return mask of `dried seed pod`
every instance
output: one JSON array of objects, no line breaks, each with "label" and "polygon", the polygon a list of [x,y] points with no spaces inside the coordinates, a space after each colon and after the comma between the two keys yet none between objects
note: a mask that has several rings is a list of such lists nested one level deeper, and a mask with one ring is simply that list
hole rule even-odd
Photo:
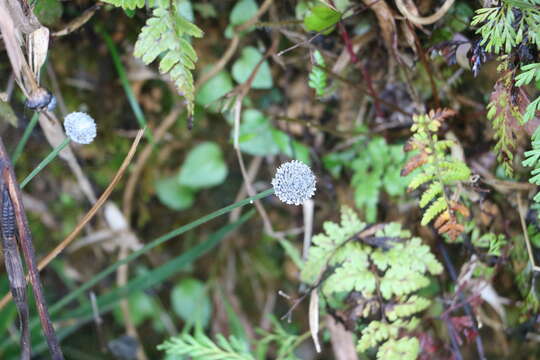
[{"label": "dried seed pod", "polygon": [[310,167],[299,161],[295,160],[282,164],[277,170],[272,182],[277,197],[284,203],[294,205],[301,205],[305,201],[309,199],[314,195],[316,188],[316,179]]},{"label": "dried seed pod", "polygon": [[88,144],[92,142],[96,135],[96,124],[93,118],[87,114],[82,112],[74,112],[69,114],[65,117],[64,124],[66,135],[73,141],[82,144]]}]

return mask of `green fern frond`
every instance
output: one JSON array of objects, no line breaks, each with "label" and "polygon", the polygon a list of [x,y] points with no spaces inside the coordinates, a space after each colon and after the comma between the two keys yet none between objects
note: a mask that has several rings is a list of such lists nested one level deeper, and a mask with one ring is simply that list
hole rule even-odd
[{"label": "green fern frond", "polygon": [[[455,143],[451,140],[439,140],[438,133],[444,120],[455,113],[451,110],[443,109],[435,111],[431,111],[427,114],[414,115],[412,128],[413,134],[405,149],[406,152],[415,149],[420,150],[420,154],[412,158],[401,171],[406,173],[413,169],[420,169],[419,173],[409,183],[408,190],[412,191],[423,185],[428,185],[420,199],[419,204],[424,210],[421,223],[424,227],[447,209],[449,217],[444,221],[435,222],[440,233],[448,233],[453,240],[459,235],[463,227],[457,223],[454,213],[454,209],[447,194],[456,183],[468,181],[471,175],[469,167],[463,162],[452,158],[450,149]],[[462,215],[467,216],[468,211],[459,211]],[[464,206],[460,205],[460,210],[464,210]]]},{"label": "green fern frond", "polygon": [[[408,321],[397,320],[396,322],[389,323],[378,321],[372,321],[367,327],[362,330],[360,339],[357,344],[357,351],[364,352],[379,345],[381,343],[397,339],[401,329],[411,330],[418,326],[418,319],[413,318]],[[384,346],[384,344],[380,347]]]},{"label": "green fern frond", "polygon": [[412,295],[414,296],[409,297],[405,302],[391,306],[386,310],[385,314],[389,321],[394,321],[400,318],[405,318],[409,317],[414,314],[418,313],[428,308],[431,303],[430,300],[416,295]]},{"label": "green fern frond", "polygon": [[[416,292],[430,284],[429,276],[440,274],[444,268],[419,237],[414,237],[398,223],[379,225],[373,228],[367,228],[349,208],[343,208],[341,224],[326,222],[323,227],[326,233],[316,235],[308,254],[308,258],[301,270],[301,278],[310,285],[316,287],[311,290],[320,292],[325,301],[324,307],[337,307],[343,299],[353,294],[362,299],[363,307],[358,317],[367,319],[378,314],[383,321],[373,320],[363,329],[357,347],[358,351],[363,352],[370,348],[379,346],[378,353],[388,354],[411,345],[396,345],[395,341],[402,341],[405,332],[412,332],[419,326],[419,320],[410,316],[424,311],[430,304],[430,300],[419,296]],[[389,340],[391,345],[385,345]]]},{"label": "green fern frond", "polygon": [[137,8],[141,8],[145,6],[145,0],[101,0],[105,3],[111,4],[117,7],[120,7],[126,10],[133,10]]},{"label": "green fern frond", "polygon": [[416,360],[420,352],[420,344],[417,338],[404,337],[396,340],[393,339],[386,342],[380,347],[377,353],[377,360],[399,359],[400,360]]},{"label": "green fern frond", "polygon": [[352,246],[347,246],[347,252],[349,256],[346,261],[338,268],[325,280],[323,289],[325,293],[331,294],[332,293],[356,291],[361,292],[367,296],[371,296],[374,292],[376,288],[376,284],[377,280],[374,274],[370,271],[368,257],[369,252],[364,249],[360,244],[349,244]]},{"label": "green fern frond", "polygon": [[328,265],[337,262],[346,257],[347,250],[340,248],[346,242],[352,238],[356,234],[365,228],[365,224],[360,221],[352,209],[345,207],[342,210],[340,225],[332,222],[325,222],[323,225],[325,232],[314,236],[312,240],[313,244],[308,253],[308,258],[302,269],[301,276],[302,281],[309,284],[315,284]]},{"label": "green fern frond", "polygon": [[419,173],[415,176],[413,178],[410,183],[408,187],[409,191],[415,190],[416,189],[422,185],[429,182],[433,180],[435,176],[434,172],[430,171],[433,170],[426,167],[425,172]]},{"label": "green fern frond", "polygon": [[198,27],[174,11],[169,11],[169,9],[159,7],[154,10],[153,15],[147,22],[140,33],[135,46],[134,55],[142,60],[145,64],[149,64],[155,60],[158,56],[162,55],[159,65],[159,69],[161,73],[168,73],[174,82],[178,90],[185,98],[187,102],[188,113],[192,116],[194,108],[194,101],[195,91],[193,77],[191,72],[195,67],[195,63],[197,59],[196,53],[192,46],[188,41],[190,37],[202,37],[203,33]]},{"label": "green fern frond", "polygon": [[419,207],[423,208],[429,203],[437,196],[442,194],[444,189],[442,184],[438,182],[433,182],[423,194],[419,202]]},{"label": "green fern frond", "polygon": [[[538,127],[533,134],[531,138],[532,146],[532,150],[525,152],[525,158],[522,162],[522,165],[528,167],[532,167],[531,176],[529,182],[540,185],[540,127]],[[540,192],[535,195],[534,200],[536,203],[540,203]]]},{"label": "green fern frond", "polygon": [[448,204],[444,197],[440,196],[442,197],[437,198],[427,209],[424,213],[424,214],[421,221],[421,226],[425,226],[431,222],[435,217],[444,211],[448,209]]},{"label": "green fern frond", "polygon": [[327,75],[325,71],[321,68],[326,66],[324,59],[321,53],[317,49],[313,54],[314,61],[314,65],[309,75],[309,80],[308,84],[311,88],[315,89],[317,96],[324,96],[326,91],[327,85]]},{"label": "green fern frond", "polygon": [[217,335],[217,343],[213,341],[200,331],[193,336],[187,333],[170,339],[158,346],[158,350],[164,351],[169,355],[189,356],[194,360],[255,360],[255,358],[248,352],[244,343],[232,336],[228,340],[220,334]]},{"label": "green fern frond", "polygon": [[540,63],[531,63],[533,64],[528,64],[521,67],[521,73],[515,77],[515,81],[516,79],[515,85],[518,87],[529,84],[533,81],[540,81]]},{"label": "green fern frond", "polygon": [[536,112],[540,110],[540,96],[539,96],[527,106],[525,114],[523,116],[524,122],[531,120],[535,117],[536,113]]}]

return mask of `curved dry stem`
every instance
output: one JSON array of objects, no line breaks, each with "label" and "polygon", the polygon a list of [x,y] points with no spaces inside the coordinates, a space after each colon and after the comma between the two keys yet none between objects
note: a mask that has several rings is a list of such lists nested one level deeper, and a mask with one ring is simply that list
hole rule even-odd
[{"label": "curved dry stem", "polygon": [[429,16],[425,17],[421,17],[411,13],[407,8],[402,0],[396,0],[395,2],[397,7],[403,16],[404,16],[410,21],[415,24],[420,25],[429,25],[434,23],[441,19],[449,10],[455,1],[456,0],[448,0],[433,14]]}]

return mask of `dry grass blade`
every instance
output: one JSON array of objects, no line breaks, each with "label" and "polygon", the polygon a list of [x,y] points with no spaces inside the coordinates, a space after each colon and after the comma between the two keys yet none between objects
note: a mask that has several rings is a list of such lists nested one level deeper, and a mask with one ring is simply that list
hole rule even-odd
[{"label": "dry grass blade", "polygon": [[319,325],[319,297],[317,289],[312,290],[310,295],[309,312],[309,325],[311,334],[317,353],[321,353],[321,349],[318,337]]}]

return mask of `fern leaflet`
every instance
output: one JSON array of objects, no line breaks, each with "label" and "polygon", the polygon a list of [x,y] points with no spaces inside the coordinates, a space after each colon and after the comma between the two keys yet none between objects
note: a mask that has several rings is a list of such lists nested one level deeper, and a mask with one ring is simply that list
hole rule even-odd
[{"label": "fern leaflet", "polygon": [[175,11],[163,7],[159,7],[154,10],[152,18],[148,19],[139,36],[135,45],[134,55],[142,60],[145,64],[149,64],[155,60],[158,56],[162,55],[159,64],[159,69],[161,73],[168,73],[174,81],[177,88],[187,101],[188,113],[192,116],[194,109],[194,95],[195,91],[193,77],[191,72],[195,67],[195,63],[197,59],[196,53],[189,41],[189,37],[202,37],[203,33],[200,29]]},{"label": "fern leaflet", "polygon": [[320,67],[325,67],[325,62],[323,56],[317,49],[313,54],[314,61],[314,65],[309,75],[309,80],[308,84],[311,88],[315,89],[317,96],[324,96],[326,91],[327,83],[327,75],[325,71]]},{"label": "fern leaflet", "polygon": [[117,7],[120,7],[126,10],[133,10],[137,8],[141,8],[145,6],[145,0],[103,0],[104,3],[107,3],[113,5]]},{"label": "fern leaflet", "polygon": [[214,342],[200,331],[193,336],[186,333],[170,339],[158,346],[158,349],[164,351],[170,355],[180,355],[189,356],[195,360],[206,360],[210,359],[217,360],[253,360],[255,359],[246,349],[244,344],[233,336],[228,340],[220,334],[217,335],[217,342]]}]

